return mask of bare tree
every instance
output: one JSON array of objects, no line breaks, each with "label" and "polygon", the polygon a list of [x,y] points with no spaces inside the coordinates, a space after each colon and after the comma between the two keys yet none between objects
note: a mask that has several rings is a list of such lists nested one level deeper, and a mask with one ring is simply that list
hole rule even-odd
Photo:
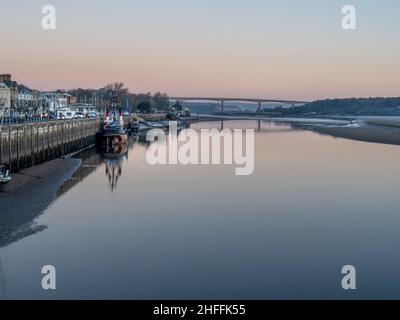
[{"label": "bare tree", "polygon": [[114,83],[106,85],[102,90],[104,90],[108,92],[110,96],[115,95],[117,95],[118,101],[118,103],[122,106],[124,102],[125,97],[129,95],[129,89],[125,87],[124,88],[124,83],[118,82],[114,82]]},{"label": "bare tree", "polygon": [[168,95],[164,93],[158,92],[154,94],[152,100],[155,108],[157,108],[161,110],[168,110],[170,106],[170,101]]}]

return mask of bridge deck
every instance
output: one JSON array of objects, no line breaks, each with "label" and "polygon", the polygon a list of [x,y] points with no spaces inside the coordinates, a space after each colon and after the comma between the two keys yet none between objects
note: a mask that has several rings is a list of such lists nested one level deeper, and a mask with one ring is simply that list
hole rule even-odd
[{"label": "bridge deck", "polygon": [[194,101],[217,101],[222,102],[220,101],[229,102],[242,102],[263,103],[271,103],[275,102],[279,103],[296,104],[306,104],[310,102],[305,101],[291,100],[269,99],[246,98],[240,98],[218,97],[170,97],[170,100]]}]

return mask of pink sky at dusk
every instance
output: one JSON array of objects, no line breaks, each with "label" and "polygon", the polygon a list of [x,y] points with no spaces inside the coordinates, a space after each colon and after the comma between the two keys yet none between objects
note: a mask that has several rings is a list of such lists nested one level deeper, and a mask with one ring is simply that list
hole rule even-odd
[{"label": "pink sky at dusk", "polygon": [[[62,2],[55,1],[57,12],[57,31],[45,31],[40,28],[42,1],[32,1],[21,4],[7,4],[9,14],[0,25],[5,32],[0,53],[0,73],[12,73],[14,80],[34,88],[45,90],[62,88],[67,89],[79,87],[97,88],[114,81],[121,81],[134,92],[161,91],[180,96],[220,96],[310,100],[321,98],[364,96],[399,96],[400,68],[398,53],[399,45],[392,27],[398,25],[388,11],[384,20],[378,19],[365,23],[374,8],[369,1],[359,2],[359,29],[349,32],[341,29],[340,1],[327,5],[320,5],[315,8],[307,7],[311,2],[307,0],[301,0],[303,5],[290,5],[288,1],[255,1],[251,7],[243,1],[230,5],[227,0],[222,3],[205,5],[198,1],[190,1],[184,5],[179,0],[159,1],[154,1],[152,5],[139,1],[122,1],[97,5],[92,0],[79,5],[77,1]],[[11,28],[15,16],[20,17],[20,23]]]}]

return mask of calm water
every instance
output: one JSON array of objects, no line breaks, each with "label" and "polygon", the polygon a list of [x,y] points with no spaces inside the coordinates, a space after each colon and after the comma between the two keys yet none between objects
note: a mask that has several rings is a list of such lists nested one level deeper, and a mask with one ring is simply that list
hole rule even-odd
[{"label": "calm water", "polygon": [[[107,166],[103,158],[93,152],[86,152],[84,164],[75,177],[59,190],[58,197],[36,220],[35,226],[46,226],[43,231],[19,240],[0,250],[0,296],[4,298],[114,298],[157,299],[222,298],[226,299],[335,298],[400,298],[400,253],[397,246],[400,241],[399,147],[344,140],[293,129],[288,126],[263,122],[255,137],[255,174],[244,177],[234,176],[234,166],[148,166],[145,159],[146,146],[133,141],[125,158]],[[341,267],[348,264],[355,265],[358,271],[357,292],[344,292],[341,288]],[[48,263],[57,268],[57,291],[46,292],[41,289],[41,267]],[[224,122],[224,128],[258,128],[258,122]],[[220,126],[220,122],[196,124],[195,128]]]}]

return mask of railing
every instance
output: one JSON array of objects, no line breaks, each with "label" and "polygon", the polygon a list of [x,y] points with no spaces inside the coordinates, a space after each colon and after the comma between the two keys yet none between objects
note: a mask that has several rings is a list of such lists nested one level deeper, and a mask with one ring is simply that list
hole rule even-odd
[{"label": "railing", "polygon": [[48,121],[50,120],[49,117],[33,116],[29,116],[31,117],[4,117],[3,120],[3,125],[21,124],[28,123],[35,123]]},{"label": "railing", "polygon": [[[53,118],[37,116],[29,116],[25,117],[4,117],[3,120],[3,126],[19,124],[35,123],[39,123],[53,121],[70,121],[77,120],[92,119],[93,121],[93,118],[76,119],[66,120],[58,120]],[[165,113],[161,113],[157,114],[138,114],[138,116],[146,120],[158,120],[165,119],[166,115]],[[131,116],[124,116],[124,121],[129,121],[133,117]],[[99,118],[104,120],[104,116]]]}]

